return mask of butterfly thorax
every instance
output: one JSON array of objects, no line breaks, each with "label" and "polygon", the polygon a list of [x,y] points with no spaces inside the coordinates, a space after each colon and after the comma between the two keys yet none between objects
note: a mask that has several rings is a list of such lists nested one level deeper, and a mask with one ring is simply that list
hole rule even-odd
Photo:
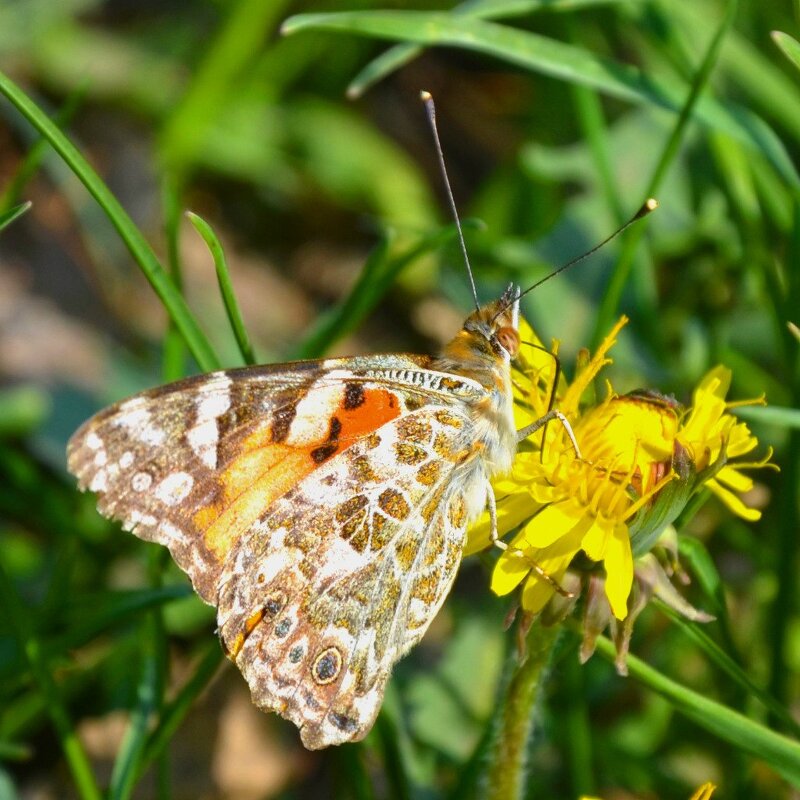
[{"label": "butterfly thorax", "polygon": [[473,409],[476,439],[482,449],[482,460],[489,475],[507,472],[510,468],[516,448],[516,432],[513,416],[513,401],[509,363],[519,350],[519,337],[517,332],[518,306],[514,300],[511,287],[500,299],[483,306],[468,317],[461,330],[445,347],[442,354],[434,363],[434,368],[475,380],[485,388],[487,394]]}]

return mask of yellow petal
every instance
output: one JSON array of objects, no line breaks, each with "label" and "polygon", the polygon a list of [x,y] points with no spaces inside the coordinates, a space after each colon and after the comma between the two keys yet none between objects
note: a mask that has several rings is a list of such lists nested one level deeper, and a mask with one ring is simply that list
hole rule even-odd
[{"label": "yellow petal", "polygon": [[607,544],[604,565],[606,573],[605,592],[614,616],[622,621],[627,615],[627,601],[630,594],[633,578],[633,560],[627,526],[623,523],[617,523]]},{"label": "yellow petal", "polygon": [[602,561],[605,557],[607,546],[614,529],[614,522],[605,517],[599,515],[591,517],[592,523],[581,543],[581,547],[589,558],[594,561],[598,562]]},{"label": "yellow petal", "polygon": [[709,800],[717,787],[709,781],[698,788],[696,792],[692,796],[689,800]]},{"label": "yellow petal", "polygon": [[[497,517],[498,533],[501,538],[534,514],[538,507],[532,500],[529,493],[518,488],[515,493],[499,497],[497,504]],[[469,555],[491,546],[491,531],[488,511],[485,511],[469,529],[463,555]]]},{"label": "yellow petal", "polygon": [[[528,612],[536,614],[542,610],[555,592],[554,586],[532,571],[522,591],[521,601],[523,609]],[[563,572],[559,575],[550,575],[557,583],[563,575]]]},{"label": "yellow petal", "polygon": [[585,516],[583,507],[572,501],[564,501],[545,506],[522,530],[523,538],[527,545],[532,548],[546,548],[581,525]]},{"label": "yellow petal", "polygon": [[605,357],[609,349],[615,344],[617,335],[623,326],[629,321],[623,315],[602,342],[589,362],[575,378],[562,398],[559,407],[564,413],[571,413],[578,410],[581,397],[602,367],[612,362]]},{"label": "yellow petal", "polygon": [[535,570],[531,570],[522,593],[522,605],[525,610],[534,613],[540,611],[552,596],[555,590],[552,582],[559,583],[570,563],[581,547],[581,542],[588,526],[591,522],[588,516],[574,526],[568,533],[557,540],[549,547],[531,552],[531,557],[536,564],[551,580],[548,580]]},{"label": "yellow petal", "polygon": [[725,466],[722,470],[714,476],[715,480],[723,484],[728,488],[738,493],[743,493],[751,490],[754,483],[753,479],[746,475],[740,472],[734,466]]},{"label": "yellow petal", "polygon": [[750,508],[734,493],[720,485],[715,479],[710,479],[706,484],[732,512],[744,519],[750,521],[756,521],[760,519],[761,513],[759,510]]},{"label": "yellow petal", "polygon": [[513,552],[505,551],[498,560],[493,571],[490,586],[492,591],[499,596],[506,595],[515,589],[530,570],[530,562],[518,555],[514,555]]}]

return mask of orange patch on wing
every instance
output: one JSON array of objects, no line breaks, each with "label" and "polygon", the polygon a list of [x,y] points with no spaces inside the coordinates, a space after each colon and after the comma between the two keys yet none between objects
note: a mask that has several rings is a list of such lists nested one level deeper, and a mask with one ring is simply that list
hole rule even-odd
[{"label": "orange patch on wing", "polygon": [[[221,473],[222,497],[217,502],[201,508],[194,514],[193,521],[203,533],[207,548],[223,561],[238,540],[275,500],[279,498],[319,466],[312,455],[314,449],[327,443],[327,439],[307,443],[301,448],[272,441],[270,424],[265,424],[250,434],[240,445],[241,454]],[[336,441],[346,442],[347,446],[397,417],[401,410],[398,398],[391,392],[379,389],[366,389],[363,394],[364,400],[357,408],[345,408],[343,402],[335,413],[341,425]]]},{"label": "orange patch on wing", "polygon": [[392,392],[382,389],[368,388],[363,391],[363,402],[355,408],[346,408],[343,401],[336,413],[342,427],[338,439],[350,443],[354,440],[372,432],[399,416],[401,411],[399,398]]},{"label": "orange patch on wing", "polygon": [[312,471],[314,466],[306,451],[272,442],[270,425],[266,424],[254,431],[241,442],[239,454],[219,476],[223,495],[217,502],[199,509],[192,518],[198,528],[203,531],[207,548],[223,560],[241,536],[262,514],[269,505]]}]

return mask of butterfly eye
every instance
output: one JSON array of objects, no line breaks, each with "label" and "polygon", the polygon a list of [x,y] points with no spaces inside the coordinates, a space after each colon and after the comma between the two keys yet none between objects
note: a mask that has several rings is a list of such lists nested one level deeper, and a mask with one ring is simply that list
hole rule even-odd
[{"label": "butterfly eye", "polygon": [[520,345],[520,339],[517,332],[514,328],[507,326],[503,326],[495,334],[496,339],[509,354],[513,358],[518,354]]}]

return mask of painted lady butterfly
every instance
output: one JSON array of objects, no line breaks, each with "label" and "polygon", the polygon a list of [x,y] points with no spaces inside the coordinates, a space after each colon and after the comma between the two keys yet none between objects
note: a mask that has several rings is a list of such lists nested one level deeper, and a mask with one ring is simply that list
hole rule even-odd
[{"label": "painted lady butterfly", "polygon": [[247,679],[255,703],[296,723],[305,746],[313,749],[363,738],[374,723],[393,664],[422,637],[450,589],[460,563],[467,526],[486,506],[495,507],[489,477],[510,470],[518,439],[513,420],[510,362],[519,349],[517,289],[510,287],[500,299],[475,310],[439,358],[393,354],[260,366],[202,375],[142,393],[98,413],[75,433],[68,446],[68,466],[83,488],[98,493],[98,509],[142,539],[165,544],[202,599],[216,607],[221,646]]}]

